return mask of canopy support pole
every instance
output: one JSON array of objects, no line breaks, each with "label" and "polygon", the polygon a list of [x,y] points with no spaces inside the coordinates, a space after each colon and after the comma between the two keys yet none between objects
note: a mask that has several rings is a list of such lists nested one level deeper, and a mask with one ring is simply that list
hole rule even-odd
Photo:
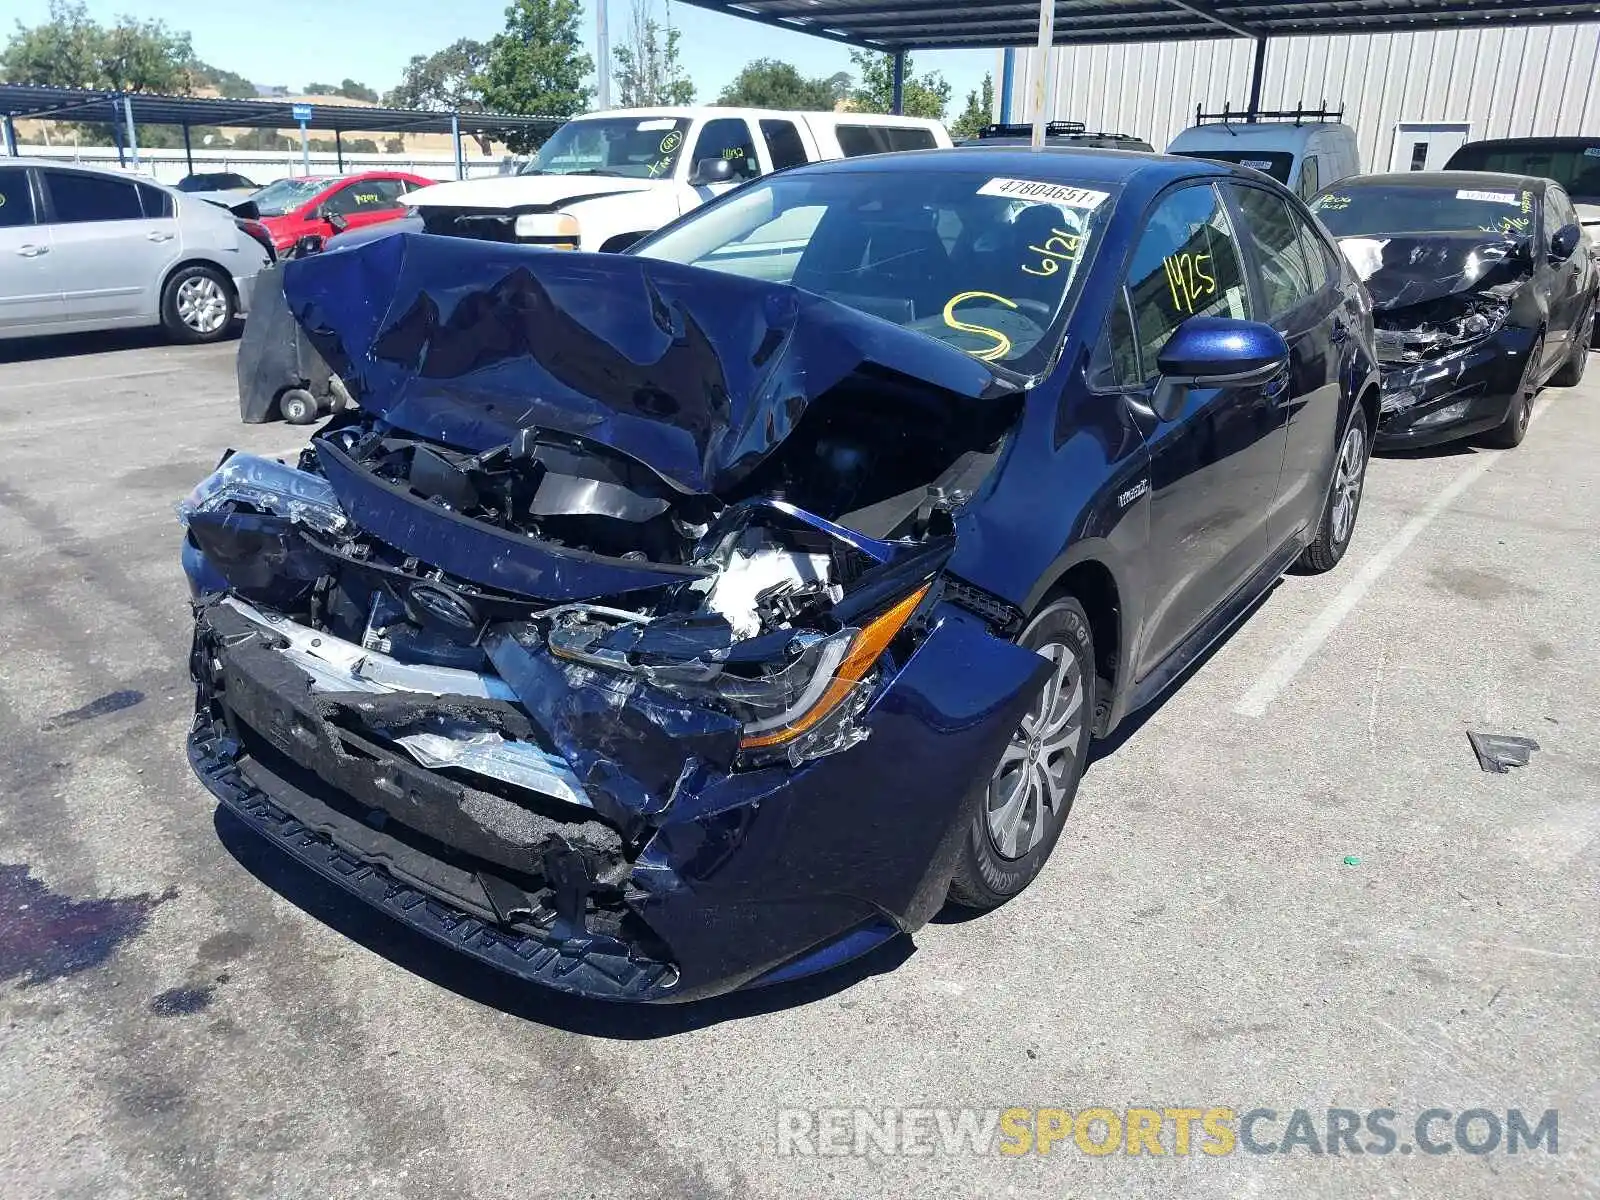
[{"label": "canopy support pole", "polygon": [[342,148],[342,131],[336,128],[335,133],[336,160],[337,164],[337,172],[342,175],[345,171]]},{"label": "canopy support pole", "polygon": [[187,173],[191,175],[195,173],[192,155],[191,132],[189,124],[185,122],[182,127]]},{"label": "canopy support pole", "polygon": [[20,156],[16,131],[12,115],[7,113],[4,118],[4,133],[8,156],[15,157]]},{"label": "canopy support pole", "polygon": [[998,120],[1002,124],[1010,124],[1012,109],[1012,90],[1014,85],[1016,49],[1008,46],[1003,53],[1003,57],[1000,90],[1000,108]]},{"label": "canopy support pole", "polygon": [[130,96],[123,94],[122,101],[126,123],[126,129],[133,167],[137,170],[140,165],[139,150],[131,100]]},{"label": "canopy support pole", "polygon": [[1036,149],[1044,147],[1047,121],[1046,100],[1048,90],[1047,77],[1050,71],[1053,40],[1055,9],[1055,0],[1040,0],[1037,50],[1038,54],[1037,69],[1033,90],[1031,119],[1032,123],[1031,146]]},{"label": "canopy support pole", "polygon": [[1268,39],[1264,36],[1256,38],[1254,52],[1247,121],[1253,122],[1255,118],[1254,114],[1260,109],[1261,95],[1266,59]]},{"label": "canopy support pole", "polygon": [[464,161],[459,116],[458,112],[451,112],[451,127],[454,151],[454,160],[457,180],[465,179]]},{"label": "canopy support pole", "polygon": [[892,95],[891,112],[896,115],[901,115],[904,111],[904,77],[906,54],[905,49],[898,49],[893,52],[892,73]]}]

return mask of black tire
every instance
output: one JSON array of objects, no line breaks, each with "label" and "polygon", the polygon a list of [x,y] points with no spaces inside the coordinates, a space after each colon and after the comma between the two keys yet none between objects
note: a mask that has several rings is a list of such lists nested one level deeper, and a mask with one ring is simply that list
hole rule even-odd
[{"label": "black tire", "polygon": [[1504,423],[1481,435],[1481,443],[1489,448],[1511,449],[1521,444],[1528,428],[1533,404],[1539,389],[1538,378],[1539,364],[1542,357],[1544,340],[1541,335],[1532,348],[1516,395]]},{"label": "black tire", "polygon": [[1595,306],[1591,305],[1585,316],[1574,329],[1572,336],[1573,346],[1568,358],[1561,368],[1550,380],[1551,385],[1562,387],[1573,387],[1580,383],[1585,373],[1592,344],[1596,317]]},{"label": "black tire", "polygon": [[[1092,631],[1084,608],[1072,597],[1061,597],[1043,606],[1018,637],[1017,644],[1035,650],[1057,648],[1060,664],[987,780],[977,783],[969,806],[971,815],[949,889],[951,901],[978,910],[994,909],[1022,891],[1040,873],[1063,829],[1085,766],[1096,708],[1096,678]],[[1050,753],[1049,729],[1037,726],[1040,715],[1058,714],[1060,752]],[[1016,813],[1006,846],[992,826],[1009,812]],[[1024,786],[1041,762],[1050,784],[1030,789]],[[1076,719],[1069,717],[1076,700]],[[1060,706],[1050,703],[1059,694]]]},{"label": "black tire", "polygon": [[238,307],[231,280],[220,269],[200,264],[192,264],[176,270],[164,285],[160,309],[162,325],[173,340],[188,343],[208,343],[220,340],[230,333]]},{"label": "black tire", "polygon": [[316,421],[319,414],[319,405],[313,394],[308,389],[292,388],[284,392],[278,400],[279,412],[285,421],[293,425],[307,425]]},{"label": "black tire", "polygon": [[1371,453],[1371,439],[1364,407],[1358,403],[1354,407],[1335,450],[1334,470],[1316,535],[1297,561],[1297,568],[1306,573],[1315,574],[1329,571],[1342,560],[1352,539],[1364,491],[1365,474]]}]

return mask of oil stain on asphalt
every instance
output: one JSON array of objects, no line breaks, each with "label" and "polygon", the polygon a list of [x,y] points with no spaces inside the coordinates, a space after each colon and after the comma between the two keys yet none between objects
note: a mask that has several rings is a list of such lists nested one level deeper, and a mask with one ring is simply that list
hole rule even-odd
[{"label": "oil stain on asphalt", "polygon": [[215,993],[214,986],[207,985],[195,987],[178,987],[166,990],[153,997],[149,1005],[151,1012],[162,1017],[184,1016],[198,1013],[210,1005]]},{"label": "oil stain on asphalt", "polygon": [[172,888],[156,897],[146,893],[120,898],[107,898],[79,901],[53,892],[41,881],[32,877],[28,865],[0,864],[0,982],[22,977],[24,986],[40,984],[102,965],[109,960],[120,944],[143,931],[154,908],[178,895]]}]

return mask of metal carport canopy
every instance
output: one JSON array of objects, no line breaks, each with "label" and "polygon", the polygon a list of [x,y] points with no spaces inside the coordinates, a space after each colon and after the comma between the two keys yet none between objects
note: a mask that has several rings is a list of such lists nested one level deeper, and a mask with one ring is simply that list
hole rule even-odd
[{"label": "metal carport canopy", "polygon": [[[297,127],[294,110],[301,102],[286,99],[237,99],[175,96],[0,83],[0,116],[4,117],[10,152],[18,154],[13,119],[50,119],[110,124],[121,148],[124,135],[137,161],[137,146],[131,129],[137,124],[182,126],[188,150],[188,129],[194,125],[276,129]],[[551,132],[563,122],[561,118],[470,111],[454,112],[314,103],[307,129],[332,130],[338,139],[343,132],[442,133],[455,135],[458,173],[461,165],[460,134],[503,134],[514,131]]]},{"label": "metal carport canopy", "polygon": [[[1184,40],[1246,36],[1257,41],[1250,108],[1257,108],[1267,39],[1320,34],[1365,34],[1527,23],[1545,24],[1593,21],[1600,17],[1600,4],[1537,0],[1279,0],[1275,2],[1225,2],[1221,0],[681,0],[693,6],[894,55],[895,111],[899,111],[905,54],[914,50]],[[1043,137],[1042,97],[1034,97],[1035,139]]]}]

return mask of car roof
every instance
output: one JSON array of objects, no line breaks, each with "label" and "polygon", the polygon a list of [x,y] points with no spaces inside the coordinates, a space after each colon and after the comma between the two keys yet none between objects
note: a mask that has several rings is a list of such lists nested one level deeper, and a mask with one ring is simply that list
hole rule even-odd
[{"label": "car roof", "polygon": [[897,173],[986,171],[994,176],[1071,184],[1094,183],[1125,185],[1137,179],[1154,187],[1183,178],[1224,177],[1259,180],[1259,173],[1227,164],[1140,151],[1047,145],[1039,150],[990,145],[932,149],[823,161],[795,169],[816,173]]},{"label": "car roof", "polygon": [[1418,172],[1397,172],[1352,176],[1329,186],[1334,188],[1366,185],[1428,187],[1441,189],[1511,187],[1533,191],[1542,190],[1546,181],[1539,177],[1507,173],[1475,171],[1422,171]]},{"label": "car roof", "polygon": [[1304,145],[1319,134],[1340,130],[1354,139],[1354,131],[1344,123],[1310,120],[1300,123],[1273,120],[1256,122],[1209,122],[1188,127],[1176,134],[1169,145],[1188,149],[1192,147],[1221,148],[1229,146],[1258,149],[1257,143],[1267,143],[1285,149]]},{"label": "car roof", "polygon": [[1475,140],[1464,143],[1457,151],[1482,147],[1487,148],[1509,148],[1532,147],[1563,149],[1583,149],[1600,145],[1600,136],[1536,136]]},{"label": "car roof", "polygon": [[719,115],[765,117],[793,120],[798,117],[810,121],[833,123],[864,123],[926,127],[942,125],[936,119],[887,114],[846,111],[806,111],[718,105],[692,105],[688,106],[660,106],[606,109],[575,115],[572,121],[584,121],[611,118],[666,118],[692,120],[702,117],[713,118]]}]

